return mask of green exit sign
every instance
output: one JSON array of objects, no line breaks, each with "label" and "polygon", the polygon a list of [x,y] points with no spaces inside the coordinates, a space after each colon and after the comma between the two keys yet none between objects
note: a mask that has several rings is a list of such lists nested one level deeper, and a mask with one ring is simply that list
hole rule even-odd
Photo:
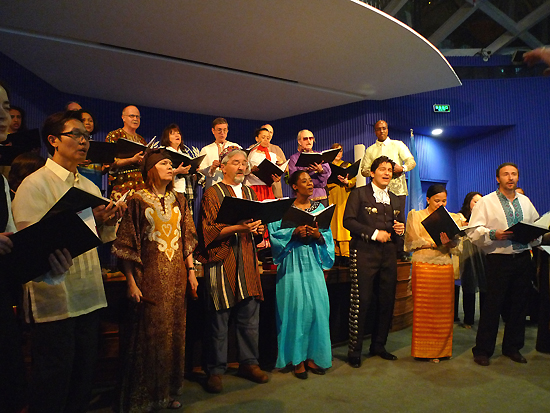
[{"label": "green exit sign", "polygon": [[448,113],[451,111],[450,106],[451,105],[439,104],[434,104],[433,107],[434,112],[439,113]]}]

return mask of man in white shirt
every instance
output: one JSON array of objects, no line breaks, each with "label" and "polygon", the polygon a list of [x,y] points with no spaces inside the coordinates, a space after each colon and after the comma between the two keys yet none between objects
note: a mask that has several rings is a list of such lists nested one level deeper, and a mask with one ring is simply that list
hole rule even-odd
[{"label": "man in white shirt", "polygon": [[[68,270],[60,283],[53,285],[31,281],[25,285],[24,304],[27,321],[31,323],[33,357],[30,408],[31,412],[86,412],[89,400],[96,358],[99,321],[99,314],[97,310],[107,306],[97,251],[93,249],[73,259],[73,266]],[[26,178],[19,187],[13,203],[13,214],[16,227],[20,230],[40,220],[65,192],[73,186],[101,197],[100,188],[77,172],[77,165],[85,160],[89,144],[89,134],[74,112],[60,112],[47,117],[41,134],[52,157],[46,161],[46,165]],[[118,208],[111,203],[108,207],[102,206],[95,208],[93,212],[102,241],[114,240]]]},{"label": "man in white shirt", "polygon": [[367,313],[373,296],[377,303],[377,313],[369,352],[386,360],[397,360],[396,356],[386,351],[385,347],[392,319],[397,281],[396,242],[404,234],[405,228],[404,224],[405,218],[404,211],[399,209],[399,202],[397,196],[388,190],[393,170],[393,161],[384,155],[372,161],[371,173],[371,184],[356,189],[351,192],[346,205],[343,221],[344,227],[350,231],[352,238],[350,245],[350,273],[352,280],[350,305],[349,330],[350,334],[348,356],[348,363],[353,367],[357,368],[361,366],[361,354]]},{"label": "man in white shirt", "polygon": [[202,162],[199,170],[205,177],[205,190],[223,179],[223,174],[220,168],[220,162],[219,157],[223,150],[229,146],[237,146],[241,148],[238,144],[231,142],[227,140],[228,130],[228,123],[226,119],[222,118],[216,118],[212,124],[212,132],[216,141],[202,148],[198,156],[206,155]]},{"label": "man in white shirt", "polygon": [[487,289],[485,301],[480,314],[480,320],[476,340],[476,345],[473,349],[474,361],[479,365],[488,366],[490,358],[494,353],[500,318],[506,302],[508,315],[502,345],[502,354],[519,363],[528,362],[519,352],[524,345],[525,331],[525,322],[531,279],[534,269],[530,253],[531,245],[513,241],[513,233],[505,230],[520,221],[532,223],[540,216],[528,198],[516,192],[519,175],[518,167],[512,163],[503,163],[497,168],[496,177],[499,186],[497,190],[481,198],[474,206],[469,224],[478,227],[470,231],[468,235],[472,242],[480,247],[487,255],[486,277],[487,281]]},{"label": "man in white shirt", "polygon": [[[374,126],[375,135],[377,136],[377,141],[366,149],[360,168],[362,175],[366,177],[370,176],[370,168],[373,160],[383,155],[391,159],[395,164],[393,174],[393,178],[390,182],[389,186],[389,190],[397,196],[400,202],[399,209],[404,211],[406,204],[406,197],[408,194],[407,185],[404,173],[413,169],[416,165],[414,158],[406,145],[400,141],[390,139],[388,135],[388,126],[387,122],[383,120],[379,120]],[[403,248],[403,241],[401,238],[397,245],[397,257],[402,259],[404,255]]]}]

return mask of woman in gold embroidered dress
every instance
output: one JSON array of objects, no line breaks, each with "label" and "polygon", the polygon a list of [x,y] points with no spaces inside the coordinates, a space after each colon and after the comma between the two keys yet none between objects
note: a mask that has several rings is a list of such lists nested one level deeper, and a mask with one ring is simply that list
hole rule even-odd
[{"label": "woman in gold embroidered dress", "polygon": [[[438,363],[440,358],[448,358],[452,356],[452,347],[454,312],[454,271],[451,253],[458,253],[454,242],[450,241],[444,232],[441,236],[442,246],[437,247],[421,222],[439,207],[445,207],[447,200],[447,191],[443,185],[436,184],[429,187],[427,191],[427,208],[420,211],[410,210],[407,219],[405,238],[405,251],[412,251],[412,271],[413,311],[412,356],[418,359],[426,359]],[[461,223],[457,214],[450,214],[456,223]]]},{"label": "woman in gold embroidered dress", "polygon": [[123,336],[122,351],[126,356],[120,400],[120,412],[141,412],[165,408],[178,409],[182,404],[173,398],[180,393],[183,383],[186,318],[186,286],[188,280],[192,289],[197,287],[192,254],[197,242],[196,231],[184,195],[173,191],[172,166],[168,151],[156,149],[148,152],[143,162],[143,173],[147,188],[137,191],[128,201],[128,208],[119,227],[113,251],[122,263],[128,286],[128,297],[134,304],[127,330]]}]

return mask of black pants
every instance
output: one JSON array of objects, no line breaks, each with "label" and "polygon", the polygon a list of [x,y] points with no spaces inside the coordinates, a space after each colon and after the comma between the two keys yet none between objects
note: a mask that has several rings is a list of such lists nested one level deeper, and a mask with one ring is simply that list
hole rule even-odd
[{"label": "black pants", "polygon": [[7,287],[2,283],[0,283],[0,392],[0,412],[7,412],[11,413],[18,412],[23,408],[26,403],[27,391],[27,386],[22,348],[21,332],[13,310],[13,301]]},{"label": "black pants", "polygon": [[30,413],[42,412],[46,413],[59,412],[86,412],[89,403],[97,354],[99,321],[99,310],[88,314],[62,320],[44,323],[36,323],[32,325],[32,368]]},{"label": "black pants", "polygon": [[486,270],[487,280],[487,291],[485,301],[481,309],[479,325],[476,340],[476,345],[473,349],[473,354],[491,357],[494,353],[500,318],[505,309],[508,313],[508,319],[505,326],[502,348],[503,353],[517,352],[524,346],[525,332],[525,319],[527,310],[528,296],[531,284],[531,277],[534,269],[529,250],[519,254],[487,254],[487,266]]},{"label": "black pants", "polygon": [[[463,309],[464,315],[463,323],[470,326],[474,325],[475,312],[476,296],[476,292],[466,292],[464,288],[459,285],[455,285],[455,293],[454,316],[454,320],[459,322],[459,302],[460,290],[462,290]],[[484,302],[485,296],[485,292],[479,292],[480,310]]]},{"label": "black pants", "polygon": [[361,355],[366,318],[374,296],[376,311],[370,349],[371,353],[378,353],[384,350],[391,324],[395,299],[395,293],[397,281],[397,264],[395,256],[395,246],[392,242],[384,243],[361,243],[358,248],[350,250],[350,274],[352,278],[350,312],[350,338],[348,356],[357,358]]},{"label": "black pants", "polygon": [[550,353],[550,303],[549,268],[550,258],[546,253],[539,250],[538,252],[539,272],[539,283],[540,301],[538,325],[538,331],[536,343],[536,350],[540,352]]}]

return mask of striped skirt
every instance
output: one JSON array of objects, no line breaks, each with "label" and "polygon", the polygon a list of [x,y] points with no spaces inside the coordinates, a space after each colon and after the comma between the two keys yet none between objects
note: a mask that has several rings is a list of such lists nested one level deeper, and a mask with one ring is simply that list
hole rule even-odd
[{"label": "striped skirt", "polygon": [[452,357],[452,346],[454,315],[454,274],[452,265],[446,265],[428,264],[414,261],[412,269],[412,285],[414,308],[413,313],[412,356],[419,358],[437,358]]}]

